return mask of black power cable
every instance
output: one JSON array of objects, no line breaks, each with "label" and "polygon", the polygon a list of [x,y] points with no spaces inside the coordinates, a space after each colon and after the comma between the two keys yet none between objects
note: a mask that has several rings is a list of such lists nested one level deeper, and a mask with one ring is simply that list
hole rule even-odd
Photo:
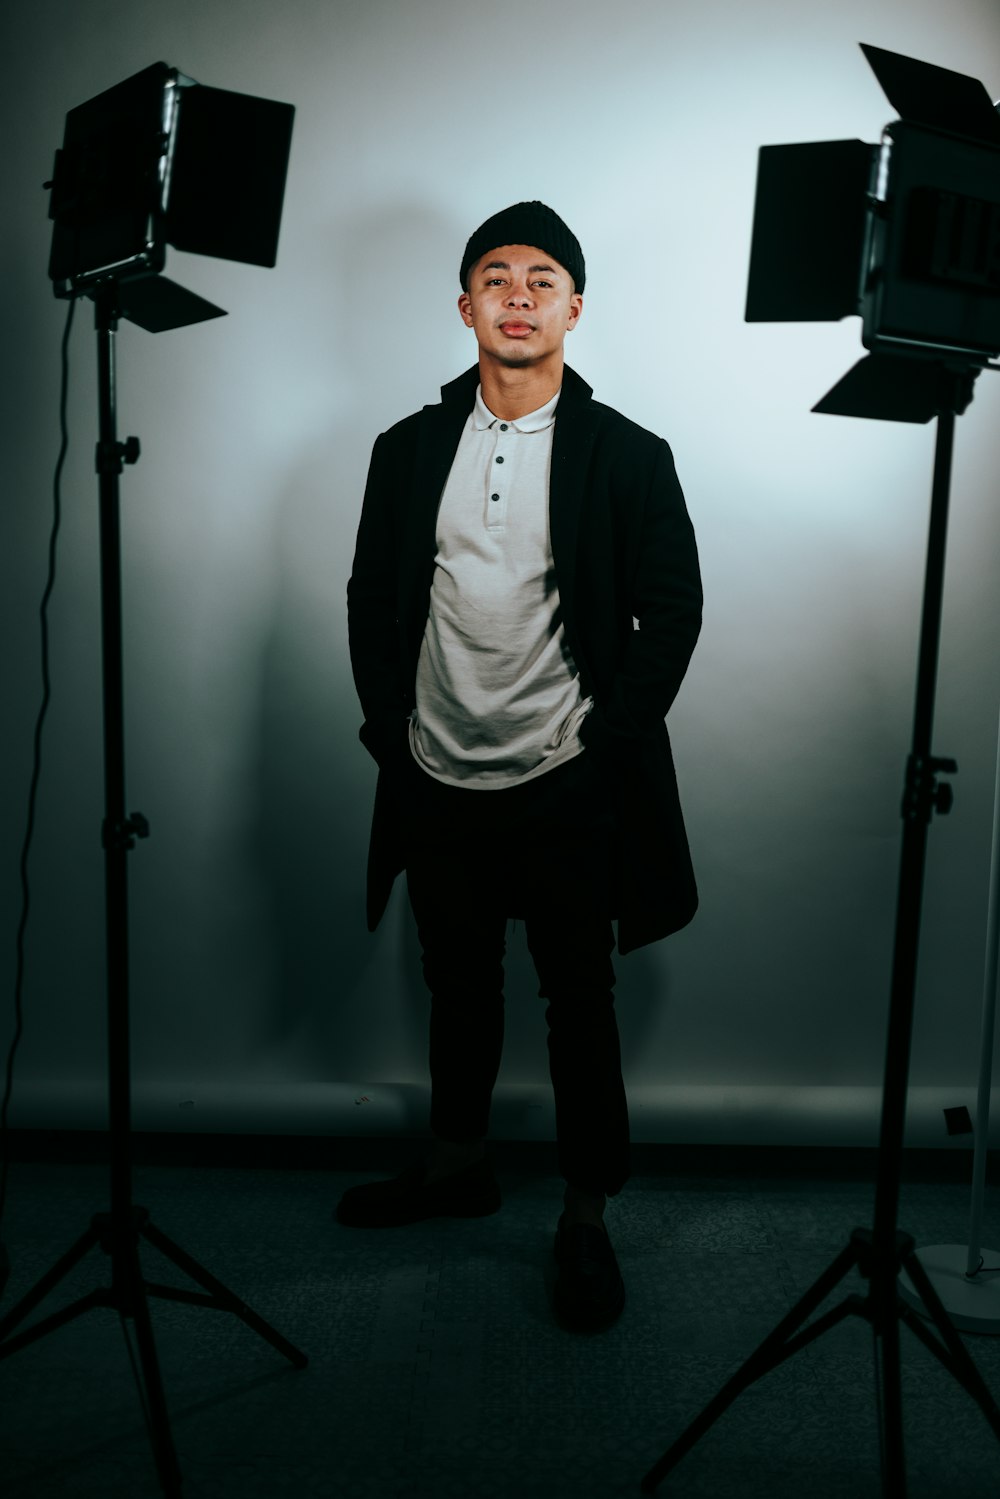
[{"label": "black power cable", "polygon": [[[61,386],[59,407],[61,443],[53,479],[53,516],[48,549],[48,576],[40,607],[42,700],[34,728],[32,772],[28,800],[26,827],[20,862],[22,903],[16,941],[17,954],[15,984],[15,1034],[7,1057],[5,1090],[0,1111],[0,1236],[3,1226],[9,1164],[7,1115],[12,1092],[14,1060],[23,1032],[24,942],[30,909],[28,863],[34,830],[36,802],[41,770],[42,731],[50,700],[48,607],[56,579],[57,545],[61,521],[61,477],[69,443],[67,420],[68,381],[68,345],[77,298],[70,298],[61,347]],[[0,1237],[0,1296],[10,1275],[10,1257]]]},{"label": "black power cable", "polygon": [[965,1272],[965,1279],[972,1281],[977,1275],[984,1274],[991,1274],[1000,1273],[1000,1265],[996,1266],[986,1266],[981,1255],[978,1265],[974,1271],[969,1272]]}]

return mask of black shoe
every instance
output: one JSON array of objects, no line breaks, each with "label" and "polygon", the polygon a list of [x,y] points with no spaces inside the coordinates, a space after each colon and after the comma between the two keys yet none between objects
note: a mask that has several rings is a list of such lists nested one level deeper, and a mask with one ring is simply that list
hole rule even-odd
[{"label": "black shoe", "polygon": [[495,1213],[502,1206],[502,1194],[489,1160],[485,1158],[467,1168],[430,1182],[426,1182],[427,1164],[422,1162],[415,1163],[393,1179],[359,1185],[348,1189],[337,1204],[334,1215],[337,1221],[348,1226],[375,1227],[399,1226],[438,1216],[479,1217]]},{"label": "black shoe", "polygon": [[560,1217],[555,1239],[555,1251],[558,1273],[553,1292],[553,1309],[558,1320],[572,1331],[598,1331],[607,1328],[620,1316],[625,1304],[625,1287],[615,1255],[605,1228],[589,1224],[565,1225],[564,1217]]}]

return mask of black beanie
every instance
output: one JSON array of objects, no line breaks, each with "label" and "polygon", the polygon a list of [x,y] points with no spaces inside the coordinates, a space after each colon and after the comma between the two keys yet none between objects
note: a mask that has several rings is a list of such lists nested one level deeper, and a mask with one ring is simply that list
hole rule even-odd
[{"label": "black beanie", "polygon": [[585,281],[585,262],[579,242],[561,218],[545,204],[536,200],[510,206],[487,219],[473,234],[467,244],[460,271],[460,281],[464,290],[468,291],[467,278],[469,269],[486,253],[501,246],[519,244],[536,246],[555,258],[572,275],[576,293],[583,293]]}]

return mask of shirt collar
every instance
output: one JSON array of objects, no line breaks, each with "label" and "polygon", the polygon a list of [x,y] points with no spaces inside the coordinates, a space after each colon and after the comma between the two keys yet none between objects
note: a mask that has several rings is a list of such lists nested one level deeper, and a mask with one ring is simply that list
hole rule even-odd
[{"label": "shirt collar", "polygon": [[[508,423],[515,431],[523,433],[542,431],[555,421],[555,413],[560,394],[558,390],[556,394],[543,406]],[[473,414],[473,425],[478,430],[484,430],[492,426],[499,420],[483,402],[481,384],[477,389]]]}]

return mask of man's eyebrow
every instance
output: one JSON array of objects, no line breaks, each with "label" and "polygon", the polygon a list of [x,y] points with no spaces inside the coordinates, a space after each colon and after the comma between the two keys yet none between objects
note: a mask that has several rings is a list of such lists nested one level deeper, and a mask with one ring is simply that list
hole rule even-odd
[{"label": "man's eyebrow", "polygon": [[[531,266],[528,269],[529,274],[534,273],[547,273],[554,276],[558,275],[558,271],[552,266],[540,264]],[[494,269],[510,270],[510,266],[508,262],[496,260],[490,262],[482,268],[483,272]]]}]

